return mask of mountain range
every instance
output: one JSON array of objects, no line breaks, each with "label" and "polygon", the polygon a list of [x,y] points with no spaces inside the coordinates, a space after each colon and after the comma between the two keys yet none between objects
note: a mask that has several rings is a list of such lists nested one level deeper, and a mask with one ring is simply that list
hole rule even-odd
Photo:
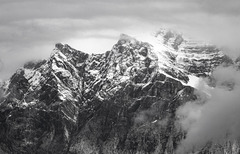
[{"label": "mountain range", "polygon": [[[186,132],[179,122],[179,117],[176,113],[177,109],[188,102],[193,102],[200,97],[196,91],[200,91],[198,85],[203,78],[209,81],[208,86],[214,88],[214,79],[211,74],[216,67],[223,66],[238,65],[240,60],[234,60],[229,57],[220,49],[213,45],[192,39],[173,31],[161,29],[155,34],[149,42],[143,42],[125,34],[121,35],[117,43],[113,45],[112,49],[102,54],[90,54],[74,49],[66,44],[57,43],[49,59],[28,62],[7,80],[1,83],[0,114],[0,153],[43,154],[67,153],[74,154],[104,154],[111,153],[116,154],[155,153],[170,154],[175,153],[182,140],[186,137]],[[221,145],[211,143],[193,152],[204,153],[214,153],[232,150],[232,153],[239,153],[233,147],[239,146],[238,142],[227,142]]]}]

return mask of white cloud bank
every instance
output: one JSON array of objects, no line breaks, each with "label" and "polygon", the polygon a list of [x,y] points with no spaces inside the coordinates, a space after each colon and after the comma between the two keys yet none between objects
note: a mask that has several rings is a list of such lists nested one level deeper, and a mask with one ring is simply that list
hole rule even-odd
[{"label": "white cloud bank", "polygon": [[[195,102],[190,102],[179,108],[177,113],[181,118],[180,122],[184,128],[187,132],[186,138],[182,142],[178,149],[178,153],[185,153],[190,152],[194,149],[197,150],[201,150],[198,148],[202,148],[210,141],[217,143],[222,143],[228,139],[237,139],[240,135],[240,123],[239,119],[240,115],[240,72],[232,67],[228,67],[224,68],[220,67],[214,71],[213,76],[216,80],[216,87],[213,89],[207,89],[211,96],[209,97],[204,97],[207,95],[200,94],[199,99]],[[199,90],[206,90],[203,86]]]}]

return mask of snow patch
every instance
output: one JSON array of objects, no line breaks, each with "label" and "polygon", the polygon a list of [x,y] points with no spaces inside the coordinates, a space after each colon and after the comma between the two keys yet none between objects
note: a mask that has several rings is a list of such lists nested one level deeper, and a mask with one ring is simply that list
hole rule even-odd
[{"label": "snow patch", "polygon": [[29,82],[32,86],[35,86],[39,85],[41,78],[41,73],[39,71],[30,69],[24,69],[24,76]]},{"label": "snow patch", "polygon": [[120,78],[120,82],[125,82],[129,80],[131,78],[128,76],[121,76]]},{"label": "snow patch", "polygon": [[94,76],[99,75],[99,70],[89,70],[89,73]]},{"label": "snow patch", "polygon": [[198,77],[192,75],[188,75],[189,80],[187,84],[186,85],[196,88],[197,88],[200,83],[202,79]]},{"label": "snow patch", "polygon": [[65,125],[64,128],[64,133],[67,139],[69,139],[69,133]]}]

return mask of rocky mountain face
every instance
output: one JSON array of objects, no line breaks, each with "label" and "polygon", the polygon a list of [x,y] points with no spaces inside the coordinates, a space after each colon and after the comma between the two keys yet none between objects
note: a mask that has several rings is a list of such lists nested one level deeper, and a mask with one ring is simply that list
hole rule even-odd
[{"label": "rocky mountain face", "polygon": [[[7,81],[1,84],[0,113],[0,149],[6,153],[40,154],[47,153],[51,154],[60,153],[84,154],[97,153],[174,153],[181,140],[185,138],[186,134],[179,123],[176,113],[177,108],[189,101],[195,100],[199,97],[196,93],[195,83],[202,77],[208,77],[216,66],[223,65],[231,65],[235,63],[214,46],[184,38],[182,35],[169,31],[160,30],[153,38],[153,42],[142,42],[123,34],[111,50],[101,54],[88,54],[74,49],[67,45],[56,44],[54,51],[49,59],[36,62],[28,62]],[[224,149],[230,149],[237,144],[229,143]],[[211,147],[202,149],[206,152],[216,148]]]}]

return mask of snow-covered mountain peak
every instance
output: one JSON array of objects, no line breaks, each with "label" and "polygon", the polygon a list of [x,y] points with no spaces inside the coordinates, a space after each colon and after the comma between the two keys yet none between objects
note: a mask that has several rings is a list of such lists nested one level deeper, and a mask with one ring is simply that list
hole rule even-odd
[{"label": "snow-covered mountain peak", "polygon": [[[72,82],[82,77],[85,69],[89,69],[89,74],[97,79],[103,77],[107,77],[107,79],[112,79],[116,78],[121,81],[127,81],[134,76],[134,70],[137,71],[142,68],[149,69],[152,71],[156,71],[165,75],[170,78],[180,81],[184,84],[193,83],[193,81],[188,81],[194,78],[194,80],[208,75],[215,66],[217,66],[224,61],[224,55],[217,49],[213,47],[197,45],[197,48],[202,52],[195,52],[196,44],[193,45],[185,43],[181,43],[181,49],[175,49],[169,42],[174,42],[169,40],[174,38],[176,39],[180,34],[170,31],[165,30],[158,33],[158,35],[150,35],[143,38],[135,38],[125,34],[121,34],[118,42],[113,46],[112,50],[107,52],[104,54],[94,54],[90,55],[72,48],[66,44],[57,43],[51,57],[47,60],[25,64],[24,69],[25,74],[24,75],[31,85],[38,85],[47,72],[51,72],[57,80],[62,80],[68,78],[72,80]],[[172,36],[168,38],[168,43],[164,43],[164,39],[166,41],[167,36]],[[70,84],[76,89],[78,85]],[[204,52],[210,50],[213,52]]]},{"label": "snow-covered mountain peak", "polygon": [[189,83],[187,84],[196,85],[194,82],[199,80],[199,77],[203,77],[207,76],[211,73],[212,69],[220,64],[224,61],[229,62],[229,58],[227,57],[218,49],[216,47],[203,42],[194,40],[187,37],[182,34],[170,30],[162,29],[154,35],[150,35],[142,37],[138,37],[134,38],[127,35],[121,35],[120,39],[117,44],[113,47],[112,51],[117,51],[115,55],[121,57],[127,61],[130,57],[125,55],[132,55],[136,57],[134,58],[140,60],[149,59],[151,60],[150,64],[155,65],[154,63],[157,63],[158,71],[164,74],[169,77],[180,81],[184,84]]},{"label": "snow-covered mountain peak", "polygon": [[123,44],[127,43],[134,44],[138,42],[138,40],[137,39],[126,34],[121,34],[119,38],[119,42],[117,43]]},{"label": "snow-covered mountain peak", "polygon": [[[196,83],[203,77],[208,77],[214,68],[224,63],[232,62],[215,47],[189,40],[184,37],[173,32],[164,31],[156,35],[145,36],[141,38],[135,38],[122,34],[118,42],[108,51],[102,54],[88,54],[74,49],[68,45],[57,43],[49,59],[40,61],[27,63],[12,76],[0,89],[4,95],[0,101],[0,130],[5,133],[0,133],[0,146],[9,153],[18,153],[21,149],[21,153],[64,153],[73,152],[82,153],[79,145],[86,145],[85,140],[98,148],[112,144],[111,149],[125,151],[129,150],[135,153],[140,149],[144,153],[150,153],[158,149],[163,153],[170,153],[174,150],[173,141],[177,144],[184,137],[184,133],[180,131],[175,122],[177,108],[187,102],[195,100],[197,96],[194,94]],[[110,153],[102,148],[96,153]],[[146,142],[142,147],[142,136]],[[167,129],[159,129],[160,125]],[[155,131],[155,135],[148,135]],[[154,144],[159,143],[159,148]]]}]

